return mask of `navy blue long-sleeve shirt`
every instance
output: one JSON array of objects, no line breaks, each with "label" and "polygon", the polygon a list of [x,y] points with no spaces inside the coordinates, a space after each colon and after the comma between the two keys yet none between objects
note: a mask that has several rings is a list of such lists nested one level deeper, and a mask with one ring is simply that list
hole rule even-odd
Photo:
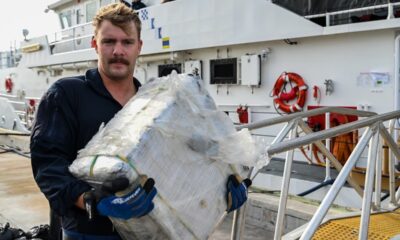
[{"label": "navy blue long-sleeve shirt", "polygon": [[[96,235],[110,235],[115,234],[111,221],[107,217],[99,216],[90,222],[85,211],[75,206],[75,202],[82,193],[91,189],[87,183],[77,179],[70,174],[68,170],[69,166],[77,156],[77,152],[84,147],[97,131],[102,123],[107,123],[123,107],[111,95],[105,87],[97,69],[90,69],[82,76],[63,78],[54,83],[45,94],[40,103],[31,136],[31,156],[33,175],[38,185],[48,200],[52,209],[62,217],[62,225],[64,229],[77,232]],[[140,83],[134,78],[133,79],[136,89],[140,88]]]}]

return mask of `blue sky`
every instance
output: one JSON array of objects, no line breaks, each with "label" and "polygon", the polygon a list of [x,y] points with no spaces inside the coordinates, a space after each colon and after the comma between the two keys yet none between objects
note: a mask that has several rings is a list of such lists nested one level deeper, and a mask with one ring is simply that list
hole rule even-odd
[{"label": "blue sky", "polygon": [[48,13],[43,12],[49,4],[56,2],[56,0],[34,0],[22,1],[14,0],[12,1],[2,1],[0,9],[0,28],[2,32],[0,40],[0,51],[6,50],[10,49],[10,45],[16,43],[19,47],[19,42],[23,40],[22,29],[28,29],[29,33],[28,37],[33,37],[47,34],[48,33],[53,33],[59,29],[58,20],[56,14],[50,10]]}]

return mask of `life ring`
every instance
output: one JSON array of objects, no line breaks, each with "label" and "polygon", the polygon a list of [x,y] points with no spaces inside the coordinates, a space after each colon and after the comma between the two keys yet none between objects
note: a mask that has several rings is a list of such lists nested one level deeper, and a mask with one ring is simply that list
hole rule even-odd
[{"label": "life ring", "polygon": [[13,82],[11,78],[10,77],[6,77],[5,80],[5,88],[7,93],[11,93],[13,88]]},{"label": "life ring", "polygon": [[[274,87],[272,91],[272,96],[275,96],[274,103],[276,108],[282,110],[283,112],[290,113],[297,112],[302,110],[305,104],[307,93],[308,87],[301,76],[295,73],[291,72],[283,72],[276,81]],[[292,87],[291,92],[286,92],[284,91],[287,84],[292,85],[293,82],[297,85]],[[294,99],[297,98],[296,102],[290,106],[287,102]]]}]

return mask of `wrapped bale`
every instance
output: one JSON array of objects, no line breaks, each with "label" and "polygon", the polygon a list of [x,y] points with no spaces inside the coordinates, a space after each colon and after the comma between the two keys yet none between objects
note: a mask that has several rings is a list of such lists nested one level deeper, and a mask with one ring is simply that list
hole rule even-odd
[{"label": "wrapped bale", "polygon": [[122,176],[129,177],[132,188],[136,183],[140,175],[146,175],[155,179],[156,186],[158,193],[154,200],[155,208],[147,215],[138,219],[123,220],[112,218],[113,223],[123,239],[207,239],[223,216],[226,209],[226,182],[229,175],[236,172],[244,177],[244,170],[239,164],[251,166],[256,164],[256,150],[253,141],[247,129],[237,132],[232,122],[226,114],[217,110],[214,102],[204,88],[201,79],[187,75],[172,74],[168,77],[154,79],[142,86],[138,92],[106,126],[101,128],[84,149],[79,152],[78,157],[70,167],[71,174],[94,185]]}]

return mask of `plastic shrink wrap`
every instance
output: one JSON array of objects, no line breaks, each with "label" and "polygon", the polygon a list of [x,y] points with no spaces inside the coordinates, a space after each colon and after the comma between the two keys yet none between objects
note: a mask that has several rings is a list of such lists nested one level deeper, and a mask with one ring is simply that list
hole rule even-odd
[{"label": "plastic shrink wrap", "polygon": [[124,239],[207,239],[223,216],[226,209],[226,181],[230,174],[237,173],[245,177],[242,165],[253,166],[257,161],[257,151],[252,138],[247,130],[237,132],[229,117],[223,112],[218,111],[213,100],[204,88],[201,79],[187,75],[170,74],[170,76],[151,80],[142,86],[138,92],[111,121],[94,136],[84,149],[79,152],[78,157],[69,168],[73,175],[94,185],[119,176],[127,176],[133,186],[140,174],[154,178],[158,192],[154,200],[155,208],[146,216],[125,221],[120,219],[111,219],[117,230]]}]

